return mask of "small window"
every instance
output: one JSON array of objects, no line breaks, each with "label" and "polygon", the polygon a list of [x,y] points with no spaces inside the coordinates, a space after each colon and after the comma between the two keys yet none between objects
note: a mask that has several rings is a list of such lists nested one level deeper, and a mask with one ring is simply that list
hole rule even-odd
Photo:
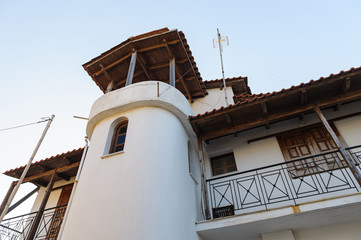
[{"label": "small window", "polygon": [[127,129],[128,123],[128,121],[122,121],[115,127],[112,140],[111,145],[109,152],[109,153],[113,153],[121,151],[123,151],[125,142]]},{"label": "small window", "polygon": [[230,154],[227,154],[211,158],[211,160],[213,175],[218,175],[227,173],[235,171],[237,171],[237,169],[233,153],[228,153]]}]

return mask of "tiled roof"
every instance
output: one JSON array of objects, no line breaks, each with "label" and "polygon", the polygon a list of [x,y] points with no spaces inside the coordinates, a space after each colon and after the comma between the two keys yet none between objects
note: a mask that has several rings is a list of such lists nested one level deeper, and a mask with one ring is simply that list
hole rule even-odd
[{"label": "tiled roof", "polygon": [[[247,77],[238,76],[240,77],[226,78],[225,80],[227,84],[228,81],[237,80],[245,80],[247,84]],[[215,79],[213,80],[205,80],[204,82],[205,84],[209,83],[213,83],[217,82],[218,83],[222,83],[223,81],[223,79]]]},{"label": "tiled roof", "polygon": [[197,116],[192,116],[191,115],[190,120],[195,120],[210,115],[227,110],[232,109],[245,104],[257,101],[274,96],[282,94],[288,92],[301,89],[311,85],[318,84],[326,81],[333,78],[339,77],[355,72],[361,71],[361,67],[357,67],[359,68],[352,68],[346,71],[340,71],[339,73],[335,74],[331,74],[327,77],[321,77],[317,80],[310,80],[309,82],[300,84],[286,89],[282,89],[279,91],[270,92],[266,93],[254,94],[242,94],[238,96],[234,96],[234,99],[237,100],[235,104],[232,104],[226,107],[222,107],[218,109],[214,109],[211,111],[196,115]]},{"label": "tiled roof", "polygon": [[[69,156],[80,153],[81,152],[85,149],[83,148],[77,148],[79,149],[74,149],[70,151],[64,153],[58,154],[54,156],[37,161],[31,164],[31,166],[36,166],[34,165],[40,164],[44,165],[50,161],[55,159],[57,158],[61,158]],[[23,170],[26,166],[27,165],[22,166],[17,168],[11,169],[3,173],[3,174],[8,175],[12,172],[19,171]]]}]

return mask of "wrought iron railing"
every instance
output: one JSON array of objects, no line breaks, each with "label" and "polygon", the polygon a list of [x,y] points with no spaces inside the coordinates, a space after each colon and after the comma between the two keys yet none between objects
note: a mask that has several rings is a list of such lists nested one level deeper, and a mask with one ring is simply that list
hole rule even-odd
[{"label": "wrought iron railing", "polygon": [[[361,191],[360,187],[352,174],[345,161],[338,150],[286,162],[263,167],[229,175],[217,177],[207,180],[208,194],[210,203],[214,217],[218,217],[216,213],[218,208],[221,212],[229,206],[233,206],[234,210],[237,214],[267,209],[289,205],[295,205],[307,201],[315,200],[334,196],[340,194],[337,192],[343,191],[343,194],[357,192]],[[361,172],[361,145],[346,149],[357,167]]]},{"label": "wrought iron railing", "polygon": [[[33,224],[37,211],[29,214],[19,216],[7,219],[2,221],[0,227],[0,240],[20,240],[27,239],[30,230]],[[43,214],[35,235],[34,240],[41,240],[45,239],[50,240],[56,240],[60,229],[65,212],[67,206],[63,205],[58,207],[46,209]]]}]

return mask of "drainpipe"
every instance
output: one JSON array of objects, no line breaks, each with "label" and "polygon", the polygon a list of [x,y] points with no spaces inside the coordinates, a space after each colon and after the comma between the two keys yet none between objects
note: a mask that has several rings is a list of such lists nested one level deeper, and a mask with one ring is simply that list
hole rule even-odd
[{"label": "drainpipe", "polygon": [[76,177],[74,183],[73,188],[67,207],[62,223],[57,239],[59,239],[60,240],[63,232],[64,231],[64,227],[70,210],[74,195],[76,191],[77,186],[80,176],[84,163],[87,153],[89,146],[89,141],[87,135],[85,138],[85,143],[86,143],[79,166]]}]

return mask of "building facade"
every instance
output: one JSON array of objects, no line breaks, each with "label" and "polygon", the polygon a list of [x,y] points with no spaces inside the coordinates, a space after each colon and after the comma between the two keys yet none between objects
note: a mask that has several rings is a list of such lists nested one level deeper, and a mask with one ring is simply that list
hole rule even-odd
[{"label": "building facade", "polygon": [[[361,181],[361,68],[353,69],[276,92],[263,94],[252,94],[246,77],[227,78],[225,87],[222,80],[203,81],[183,33],[165,28],[130,38],[82,66],[105,94],[94,103],[90,113],[87,128],[90,145],[37,162],[32,165],[25,180],[40,187],[31,214],[4,220],[1,225],[0,239],[157,239],[232,240],[261,239],[265,240],[360,239]],[[18,179],[24,166],[4,173]],[[231,104],[227,106],[224,97],[224,86]]]}]

